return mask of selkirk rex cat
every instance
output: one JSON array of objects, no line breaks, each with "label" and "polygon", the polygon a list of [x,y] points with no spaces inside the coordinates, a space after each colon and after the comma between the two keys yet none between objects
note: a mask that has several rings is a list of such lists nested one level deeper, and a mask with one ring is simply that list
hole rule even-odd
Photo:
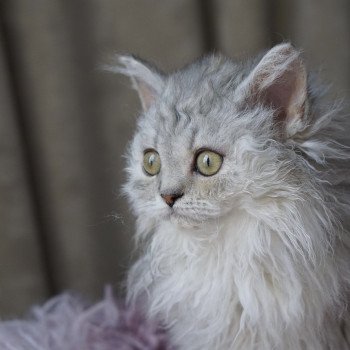
[{"label": "selkirk rex cat", "polygon": [[172,341],[180,349],[283,349],[350,349],[349,319],[350,249],[349,218],[350,136],[349,119],[341,111],[338,104],[330,104],[321,89],[307,72],[299,52],[288,43],[281,43],[254,60],[239,63],[219,55],[209,55],[169,75],[163,74],[147,63],[130,56],[119,56],[120,64],[112,69],[130,77],[139,94],[143,109],[127,157],[128,178],[125,189],[137,219],[137,242],[143,250],[142,256],[131,269],[128,279],[128,301],[143,304],[149,316],[158,317],[169,331]]}]

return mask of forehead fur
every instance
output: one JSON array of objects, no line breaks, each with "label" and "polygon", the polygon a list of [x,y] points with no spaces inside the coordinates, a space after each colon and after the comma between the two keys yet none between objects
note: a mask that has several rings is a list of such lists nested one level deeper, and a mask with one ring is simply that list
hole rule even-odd
[{"label": "forehead fur", "polygon": [[[251,70],[253,65],[252,62],[242,63],[237,63],[232,60],[220,55],[210,55],[199,60],[168,76],[166,80],[164,89],[160,97],[164,101],[171,104],[180,104],[185,101],[189,104],[194,104],[205,105],[210,103],[214,103],[222,98],[231,96],[235,89]],[[205,112],[205,106],[202,107]]]},{"label": "forehead fur", "polygon": [[139,129],[147,141],[163,139],[168,143],[172,139],[176,139],[179,135],[191,137],[189,144],[194,143],[196,138],[203,138],[219,144],[228,138],[237,137],[243,132],[266,129],[270,119],[266,110],[264,111],[258,106],[249,110],[240,110],[235,103],[237,99],[237,86],[245,79],[256,63],[255,61],[239,63],[220,55],[210,55],[167,76],[164,82],[164,89],[150,109],[145,112],[139,123]]}]

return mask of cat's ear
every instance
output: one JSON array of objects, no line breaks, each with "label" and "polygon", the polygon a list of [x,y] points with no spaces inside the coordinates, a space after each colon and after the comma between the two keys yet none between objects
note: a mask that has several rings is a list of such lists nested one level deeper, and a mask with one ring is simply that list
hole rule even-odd
[{"label": "cat's ear", "polygon": [[131,79],[133,88],[137,91],[144,111],[147,111],[162,91],[164,84],[164,78],[162,74],[149,64],[143,61],[132,56],[117,56],[119,65],[109,66],[108,70],[126,75]]},{"label": "cat's ear", "polygon": [[287,136],[292,136],[302,128],[305,123],[305,119],[307,112],[307,73],[299,52],[289,43],[284,43],[276,46],[267,52],[238,88],[238,92],[243,104],[252,106],[262,104],[272,108],[275,110],[274,120],[283,128],[283,133]]}]

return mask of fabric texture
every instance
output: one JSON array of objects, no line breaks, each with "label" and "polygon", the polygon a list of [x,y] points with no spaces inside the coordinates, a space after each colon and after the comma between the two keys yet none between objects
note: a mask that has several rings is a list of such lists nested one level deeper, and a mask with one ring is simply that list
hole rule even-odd
[{"label": "fabric texture", "polygon": [[6,350],[128,350],[167,350],[171,349],[167,341],[165,331],[159,328],[156,322],[146,320],[137,310],[128,308],[124,305],[117,303],[112,294],[111,290],[107,287],[104,299],[97,304],[89,305],[80,298],[69,294],[64,294],[51,299],[42,306],[33,308],[28,319],[0,322],[0,350]]}]

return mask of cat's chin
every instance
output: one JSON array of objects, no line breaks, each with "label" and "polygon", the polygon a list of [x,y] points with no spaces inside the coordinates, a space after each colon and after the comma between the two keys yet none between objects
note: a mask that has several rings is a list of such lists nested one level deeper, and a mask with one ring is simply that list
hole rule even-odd
[{"label": "cat's chin", "polygon": [[172,211],[168,216],[168,220],[173,224],[180,227],[188,229],[188,228],[193,229],[199,229],[201,228],[208,223],[209,219],[199,220],[183,214],[181,212],[181,214],[176,211]]},{"label": "cat's chin", "polygon": [[171,223],[182,228],[187,228],[196,229],[200,228],[203,224],[203,223],[194,222],[191,220],[190,219],[179,216],[171,215],[169,219]]}]

